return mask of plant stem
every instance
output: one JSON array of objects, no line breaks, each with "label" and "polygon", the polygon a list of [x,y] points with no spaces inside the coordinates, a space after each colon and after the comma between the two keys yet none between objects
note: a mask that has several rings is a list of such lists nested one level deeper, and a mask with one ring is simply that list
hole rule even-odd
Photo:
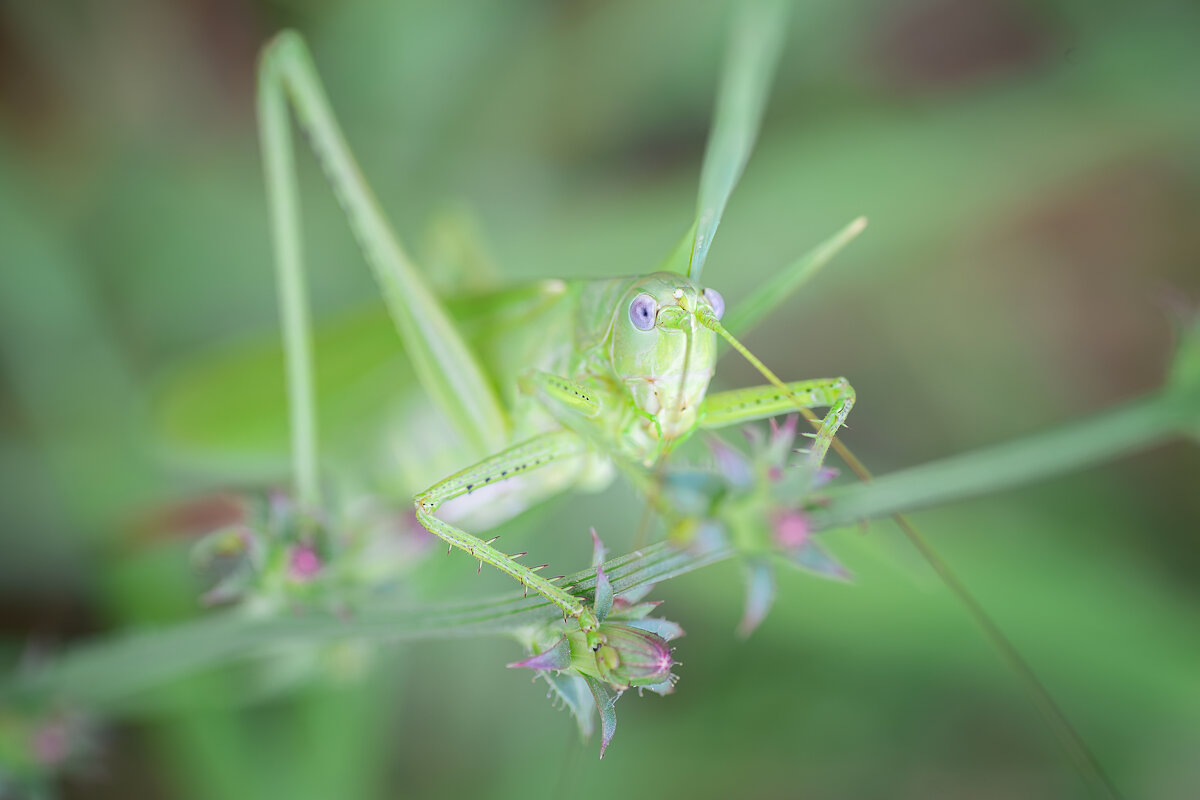
[{"label": "plant stem", "polygon": [[[51,699],[69,705],[104,711],[129,710],[145,692],[204,670],[283,652],[289,646],[352,640],[390,643],[466,636],[505,635],[517,629],[561,617],[561,612],[543,597],[506,597],[472,603],[403,608],[378,604],[362,607],[349,617],[320,610],[255,619],[236,612],[208,616],[160,630],[119,634],[75,647],[62,658],[0,684],[0,707],[20,699]],[[661,543],[609,561],[604,568],[618,593],[683,574],[732,556],[733,549],[723,545],[682,550]],[[596,570],[588,569],[569,576],[561,584],[582,597],[595,587]]]},{"label": "plant stem", "polygon": [[[246,660],[298,642],[317,643],[349,639],[385,642],[410,641],[468,635],[500,635],[559,616],[559,610],[543,597],[508,597],[486,601],[408,609],[374,605],[364,607],[348,618],[316,610],[303,615],[253,619],[237,614],[220,615],[180,624],[164,631],[124,634],[77,647],[59,660],[0,685],[0,697],[47,696],[93,708],[120,707],[147,690],[205,669]],[[1154,395],[1061,429],[895,473],[866,484],[847,486],[831,493],[831,505],[813,516],[818,527],[826,528],[1004,489],[1111,459],[1174,437],[1186,423],[1182,405],[1168,395]],[[661,542],[609,561],[603,567],[618,594],[646,584],[658,583],[726,559],[737,553],[728,543],[680,549]],[[573,595],[585,599],[595,587],[596,571],[590,568],[570,576],[558,584]]]},{"label": "plant stem", "polygon": [[1008,489],[1114,459],[1119,456],[1150,447],[1178,435],[1182,423],[1178,405],[1165,394],[1156,394],[1052,431],[899,471],[866,483],[849,485],[829,491],[830,505],[811,514],[814,525],[821,529],[840,526]]},{"label": "plant stem", "polygon": [[317,432],[308,292],[303,272],[299,206],[288,110],[283,86],[268,70],[259,74],[258,111],[266,189],[270,214],[287,381],[293,467],[297,502],[305,514],[319,513],[321,502],[318,473]]}]

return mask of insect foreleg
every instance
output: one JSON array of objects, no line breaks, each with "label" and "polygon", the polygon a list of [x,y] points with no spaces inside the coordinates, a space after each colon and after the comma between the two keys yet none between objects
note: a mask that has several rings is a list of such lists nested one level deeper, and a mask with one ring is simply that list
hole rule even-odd
[{"label": "insect foreleg", "polygon": [[838,430],[843,424],[855,402],[855,392],[845,378],[802,381],[786,384],[787,393],[772,384],[717,393],[706,398],[699,427],[706,429],[720,428],[775,416],[798,410],[825,407],[829,409],[813,439],[808,455],[809,466],[815,468],[820,466]]},{"label": "insect foreleg", "polygon": [[[795,386],[823,389],[824,397],[820,391],[807,401],[796,395],[792,385],[784,382],[729,332],[713,314],[702,309],[698,316],[700,323],[715,332],[736,350],[770,382],[770,386],[761,388],[753,397],[754,403],[744,403],[739,407],[726,410],[734,418],[725,424],[734,424],[741,419],[754,419],[772,415],[764,408],[774,403],[778,414],[788,409],[798,410],[817,427],[813,446],[809,452],[809,465],[815,467],[822,462],[836,432],[853,406],[855,395],[853,390],[844,378],[822,381],[801,382]],[[830,411],[818,426],[810,409],[814,407],[829,406]],[[762,406],[761,413],[753,406]],[[713,420],[720,419],[719,413]],[[714,402],[712,397],[706,402]],[[790,401],[782,406],[784,400]]]},{"label": "insect foreleg", "polygon": [[421,525],[450,545],[458,548],[483,563],[487,563],[521,582],[527,591],[533,590],[560,608],[565,614],[577,618],[585,631],[594,630],[597,624],[594,616],[582,601],[479,538],[438,518],[435,514],[442,504],[453,499],[531,471],[558,463],[567,458],[585,456],[589,449],[585,440],[570,431],[559,431],[538,436],[497,453],[439,482],[414,498],[416,517]]}]

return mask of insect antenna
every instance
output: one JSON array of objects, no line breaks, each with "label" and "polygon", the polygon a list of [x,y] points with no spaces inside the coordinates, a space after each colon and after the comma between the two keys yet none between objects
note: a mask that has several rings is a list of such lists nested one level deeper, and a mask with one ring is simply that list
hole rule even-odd
[{"label": "insect antenna", "polygon": [[[1112,798],[1120,798],[1120,793],[1105,772],[1096,756],[1072,724],[1043,683],[1009,638],[977,599],[905,514],[894,513],[891,518],[983,632],[985,637],[1030,694],[1036,706],[1081,774],[1097,789]],[[821,419],[801,402],[790,388],[727,330],[711,312],[701,308],[696,314],[700,323],[715,332],[740,354],[773,385],[792,401],[803,416],[818,431],[822,425]],[[873,475],[840,439],[835,438],[831,446],[861,481],[872,482]]]}]

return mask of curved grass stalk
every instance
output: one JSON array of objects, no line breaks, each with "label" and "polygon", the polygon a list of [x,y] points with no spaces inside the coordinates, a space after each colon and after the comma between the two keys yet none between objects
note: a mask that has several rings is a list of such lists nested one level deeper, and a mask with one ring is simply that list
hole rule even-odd
[{"label": "curved grass stalk", "polygon": [[1106,461],[1167,441],[1183,433],[1189,417],[1173,395],[1161,392],[1057,429],[892,473],[867,483],[851,484],[830,490],[830,506],[812,513],[812,521],[818,528],[831,528],[886,516],[899,511],[910,511],[1016,487]]},{"label": "curved grass stalk", "polygon": [[[122,634],[79,646],[54,663],[0,685],[0,700],[45,700],[107,711],[119,711],[136,702],[137,695],[207,669],[247,661],[293,643],[316,644],[349,640],[393,643],[467,636],[506,635],[518,629],[559,617],[562,612],[543,597],[508,597],[473,603],[412,607],[368,606],[348,617],[324,611],[257,619],[238,613],[221,614],[173,626],[169,629]],[[663,543],[610,561],[603,567],[617,593],[669,579],[732,556],[734,551],[725,545],[681,551]],[[563,584],[579,594],[595,590],[596,569],[589,569],[568,576]]]},{"label": "curved grass stalk", "polygon": [[[835,449],[860,480],[859,487],[868,487],[879,493],[877,500],[861,502],[856,514],[853,503],[834,503],[844,521],[863,518],[863,509],[875,516],[889,516],[981,629],[989,642],[1031,695],[1037,707],[1082,776],[1097,794],[1114,798],[1122,796],[1101,763],[1033,669],[997,622],[903,511],[939,500],[945,502],[989,490],[1003,489],[1113,458],[1130,450],[1146,448],[1175,435],[1186,434],[1196,413],[1189,388],[1170,390],[1180,381],[1172,380],[1167,391],[1051,433],[1036,436],[940,462],[886,479],[883,487],[840,440],[834,442]],[[887,500],[906,492],[904,508],[888,508]],[[806,409],[800,409],[814,428],[820,429],[820,421]]]},{"label": "curved grass stalk", "polygon": [[[79,646],[38,671],[13,678],[0,687],[0,699],[8,700],[44,698],[86,707],[119,710],[148,690],[203,670],[251,659],[284,645],[357,639],[383,643],[406,642],[462,636],[506,635],[518,629],[558,617],[562,611],[542,597],[507,597],[466,603],[406,608],[379,605],[362,608],[349,618],[325,612],[257,619],[234,613],[205,618],[158,631],[122,634]],[[828,508],[813,514],[814,528],[823,529],[1009,488],[1103,462],[1172,439],[1186,431],[1196,411],[1173,392],[1155,395],[1057,430],[832,491]],[[603,568],[617,594],[685,574],[737,555],[735,547],[719,541],[681,549],[662,542],[607,561]],[[570,575],[558,585],[575,596],[585,598],[596,588],[595,568]]]}]

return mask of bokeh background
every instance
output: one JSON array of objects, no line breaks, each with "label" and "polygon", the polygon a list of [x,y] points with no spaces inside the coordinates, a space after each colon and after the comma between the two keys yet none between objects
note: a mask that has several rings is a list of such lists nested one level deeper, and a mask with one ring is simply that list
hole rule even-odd
[{"label": "bokeh background", "polygon": [[[423,2],[279,0],[8,0],[0,5],[0,614],[6,666],[105,632],[201,614],[188,564],[189,537],[214,516],[214,495],[286,483],[285,461],[189,454],[162,422],[164,387],[210,354],[275,339],[277,320],[253,106],[256,50],[275,30],[293,25],[307,36],[346,134],[401,236],[418,253],[437,253],[436,223],[448,213],[474,221],[503,281],[621,274],[651,270],[689,224],[728,14],[721,2]],[[861,213],[871,219],[866,235],[747,341],[782,376],[848,375],[861,398],[845,438],[878,473],[1047,428],[1154,390],[1171,352],[1170,302],[1200,297],[1200,7],[1188,2],[1088,3],[1065,1],[797,2],[760,141],[711,251],[705,278],[734,302],[772,272]],[[380,650],[359,681],[310,680],[287,692],[249,698],[226,676],[204,676],[175,688],[172,701],[104,722],[90,766],[62,781],[65,797],[814,797],[1078,797],[1086,791],[1019,684],[890,524],[828,538],[858,577],[852,586],[784,573],[775,611],[748,642],[734,637],[742,596],[738,565],[724,564],[667,583],[656,593],[683,627],[681,684],[673,697],[622,700],[618,733],[603,763],[525,676],[501,668],[520,651],[508,640],[466,640]],[[1199,453],[1182,442],[1017,491],[920,513],[916,518],[1033,664],[1119,786],[1135,797],[1185,798],[1200,795]],[[331,320],[378,302],[368,273],[309,153],[300,162],[316,317]],[[555,564],[583,566],[595,524],[616,551],[630,547],[640,511],[619,485],[608,494],[557,502],[512,533]],[[431,598],[487,596],[510,588],[459,559],[438,559],[422,579]],[[718,382],[727,387],[758,382],[744,365],[724,360]],[[269,391],[256,384],[223,386],[228,393]]]}]

